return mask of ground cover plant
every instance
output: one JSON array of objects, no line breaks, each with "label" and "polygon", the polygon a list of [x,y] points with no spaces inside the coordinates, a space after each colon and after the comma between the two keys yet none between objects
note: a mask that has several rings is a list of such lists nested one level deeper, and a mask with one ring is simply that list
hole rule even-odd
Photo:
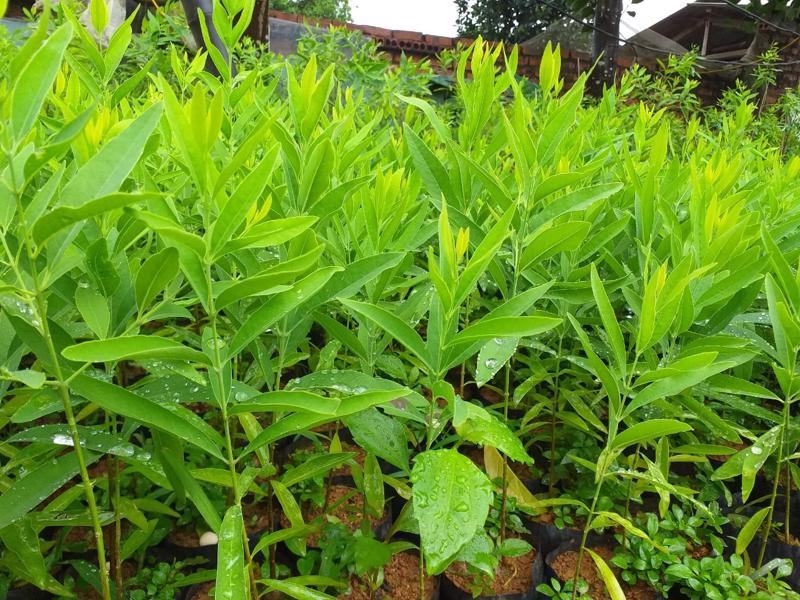
[{"label": "ground cover plant", "polygon": [[[681,95],[657,108],[647,101],[648,78],[634,71],[595,103],[583,99],[585,78],[565,90],[556,49],[546,48],[536,86],[515,75],[516,51],[477,42],[453,55],[452,98],[434,100],[428,65],[380,74],[381,57],[368,45],[348,65],[340,32],[304,40],[302,55],[283,59],[242,40],[253,5],[229,0],[217,4],[217,27],[238,69],[217,53],[189,55],[155,13],[152,56],[125,25],[99,46],[67,2],[43,10],[26,42],[2,44],[0,159],[0,541],[0,598],[68,597],[113,599],[416,598],[517,595],[559,598],[798,598],[800,443],[797,361],[800,338],[799,159],[782,113],[759,108],[756,95],[741,87],[716,108],[700,109]],[[102,32],[107,18],[98,2],[91,9],[93,28]],[[212,60],[220,77],[203,69]]]}]

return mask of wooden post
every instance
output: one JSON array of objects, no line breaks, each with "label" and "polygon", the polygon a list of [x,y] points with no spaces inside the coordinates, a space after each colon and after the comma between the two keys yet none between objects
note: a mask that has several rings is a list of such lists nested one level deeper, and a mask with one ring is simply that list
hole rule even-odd
[{"label": "wooden post", "polygon": [[588,89],[589,93],[596,97],[602,96],[604,86],[608,87],[613,85],[616,73],[616,56],[619,45],[619,30],[622,13],[622,0],[597,0],[595,11],[593,41],[593,60],[597,63],[590,79]]},{"label": "wooden post", "polygon": [[254,8],[252,20],[246,32],[247,36],[255,40],[263,43],[269,48],[269,0],[256,0]]}]

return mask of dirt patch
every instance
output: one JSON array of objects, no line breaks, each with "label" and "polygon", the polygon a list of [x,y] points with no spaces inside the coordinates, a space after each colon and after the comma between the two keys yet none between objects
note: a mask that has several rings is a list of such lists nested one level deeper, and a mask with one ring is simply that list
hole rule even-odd
[{"label": "dirt patch", "polygon": [[787,535],[785,531],[781,531],[777,536],[777,537],[781,542],[792,546],[796,546],[800,547],[800,538],[797,537],[790,533]]},{"label": "dirt patch", "polygon": [[[419,556],[412,553],[400,553],[393,556],[391,561],[386,567],[384,572],[385,578],[383,589],[383,597],[395,600],[414,600],[419,597]],[[431,599],[435,590],[435,578],[426,576],[424,580],[425,598]]]},{"label": "dirt patch", "polygon": [[[384,569],[384,583],[377,595],[372,596],[372,600],[378,596],[383,600],[417,600],[419,596],[419,556],[413,553],[403,552],[392,556],[389,562]],[[371,600],[368,586],[364,582],[354,578],[350,581],[351,591],[337,596],[343,600]],[[425,595],[426,600],[432,598],[435,590],[435,578],[426,576],[424,579]]]},{"label": "dirt patch", "polygon": [[214,595],[211,593],[215,585],[215,581],[211,581],[199,585],[192,590],[192,595],[186,600],[213,600]]},{"label": "dirt patch", "polygon": [[[536,557],[536,550],[532,550],[526,554],[515,557],[503,557],[495,573],[494,579],[491,583],[491,595],[520,594],[529,591],[534,584],[532,577],[532,566]],[[465,562],[455,563],[445,572],[445,576],[464,592],[471,592],[471,584],[475,579],[469,572]]]},{"label": "dirt patch", "polygon": [[[590,556],[586,552],[581,562],[579,577],[586,581],[589,586],[589,595],[595,600],[609,600],[609,596],[602,578]],[[578,551],[569,551],[556,556],[550,564],[557,577],[562,581],[570,581],[574,576],[578,560]],[[620,581],[627,600],[656,600],[657,596],[655,592],[641,584],[631,587]],[[592,548],[598,554],[609,564],[613,554],[611,549],[603,547]],[[618,571],[612,567],[618,578]]]}]

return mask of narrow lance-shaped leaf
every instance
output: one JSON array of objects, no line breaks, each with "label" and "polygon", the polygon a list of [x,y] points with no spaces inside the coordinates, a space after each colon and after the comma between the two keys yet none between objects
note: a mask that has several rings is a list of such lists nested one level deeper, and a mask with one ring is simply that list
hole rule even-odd
[{"label": "narrow lance-shaped leaf", "polygon": [[121,387],[86,376],[81,375],[74,378],[72,386],[75,392],[112,413],[133,419],[154,428],[174,435],[204,450],[212,456],[224,460],[221,450],[223,443],[221,436],[198,416],[180,405],[166,404],[159,404]]},{"label": "narrow lance-shaped leaf", "polygon": [[115,192],[97,199],[89,201],[76,207],[66,206],[57,207],[37,220],[33,226],[33,239],[37,244],[41,244],[61,230],[74,224],[103,214],[112,210],[148,201],[160,197],[160,194],[152,193],[129,193]]},{"label": "narrow lance-shaped leaf", "polygon": [[109,141],[77,171],[61,191],[61,202],[67,206],[78,206],[89,200],[110,194],[118,190],[142,155],[147,141],[160,120],[162,113],[162,105],[158,102],[147,109],[123,131]]},{"label": "narrow lance-shaped leaf", "polygon": [[72,26],[69,22],[65,22],[50,35],[21,71],[16,83],[11,92],[11,111],[10,128],[14,138],[18,141],[25,137],[33,126],[38,115],[60,69],[64,53],[72,37],[73,31]]},{"label": "narrow lance-shaped leaf", "polygon": [[476,378],[476,383],[479,387],[490,381],[499,370],[509,361],[516,351],[517,346],[519,342],[519,338],[513,337],[496,337],[486,343],[479,351],[475,376]]},{"label": "narrow lance-shaped leaf", "polygon": [[605,585],[611,600],[626,600],[626,597],[615,575],[604,559],[591,549],[587,548],[586,550],[594,561],[597,568]]},{"label": "narrow lance-shaped leaf", "polygon": [[614,354],[617,370],[624,379],[627,368],[627,353],[623,336],[614,312],[596,268],[593,262],[591,266],[591,283],[593,292],[605,331]]},{"label": "narrow lance-shaped leaf", "polygon": [[216,600],[248,600],[250,597],[247,571],[244,558],[244,539],[242,513],[240,505],[234,505],[228,509],[223,519],[219,536],[216,583],[214,596]]},{"label": "narrow lance-shaped leaf", "polygon": [[140,312],[144,312],[159,293],[178,275],[180,268],[178,251],[173,247],[167,247],[147,259],[140,267],[135,280],[135,290],[136,302]]},{"label": "narrow lance-shaped leaf", "polygon": [[348,308],[370,320],[388,333],[420,359],[428,368],[433,369],[426,346],[419,334],[404,321],[392,313],[382,307],[362,302],[345,299],[340,300]]},{"label": "narrow lance-shaped leaf", "polygon": [[209,364],[209,360],[202,352],[189,348],[178,342],[168,338],[144,335],[134,335],[108,339],[89,341],[67,347],[62,351],[62,355],[69,360],[92,363],[125,360],[163,359],[168,360],[185,360]]},{"label": "narrow lance-shaped leaf", "polygon": [[291,289],[277,294],[271,297],[255,310],[241,326],[231,341],[227,351],[229,356],[233,356],[242,350],[248,344],[292,310],[299,308],[329,280],[333,275],[341,270],[339,267],[325,267],[314,272],[295,284]]},{"label": "narrow lance-shaped leaf", "polygon": [[736,539],[736,545],[735,552],[740,555],[745,552],[760,528],[764,520],[767,516],[770,510],[770,506],[767,506],[757,512],[749,518],[747,522],[740,531]]},{"label": "narrow lance-shaped leaf", "polygon": [[[46,461],[15,481],[0,497],[0,529],[18,521],[62,486],[79,473],[78,461],[74,451],[56,458],[51,461]],[[84,457],[88,464],[95,462],[100,456],[89,452],[84,452]]]},{"label": "narrow lance-shaped leaf", "polygon": [[632,445],[648,442],[655,442],[663,436],[683,432],[691,431],[692,427],[689,425],[673,419],[651,419],[651,420],[638,423],[621,432],[613,439],[609,445],[610,449],[615,450],[620,450]]},{"label": "narrow lance-shaped leaf", "polygon": [[340,400],[332,397],[327,397],[301,390],[278,390],[278,391],[263,393],[235,403],[230,408],[230,414],[270,412],[290,412],[313,413],[323,415],[335,415],[340,405]]}]

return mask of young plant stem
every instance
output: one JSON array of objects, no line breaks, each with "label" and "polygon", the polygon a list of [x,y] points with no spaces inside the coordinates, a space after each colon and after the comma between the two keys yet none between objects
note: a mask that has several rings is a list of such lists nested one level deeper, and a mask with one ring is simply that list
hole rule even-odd
[{"label": "young plant stem", "polygon": [[[47,316],[47,303],[42,289],[40,277],[31,243],[29,231],[24,216],[25,212],[19,193],[15,193],[18,213],[20,217],[25,249],[30,267],[31,282],[34,288],[33,293],[42,333],[52,365],[53,372],[62,402],[79,470],[95,538],[99,572],[103,600],[112,600],[102,527],[93,490],[93,483],[89,475],[75,416],[72,408],[68,386],[59,362],[59,357],[54,345]],[[17,190],[13,169],[11,169],[12,187]],[[24,284],[22,278],[19,283]]]},{"label": "young plant stem", "polygon": [[[118,457],[114,456],[109,459],[109,491],[113,494],[114,524],[114,534],[112,548],[113,572],[117,598],[121,600],[124,592],[124,583],[122,575],[122,557],[121,559],[122,536],[120,502],[121,501],[120,480],[120,462]],[[112,413],[111,420],[111,429],[113,434],[117,435],[117,416]]]},{"label": "young plant stem", "polygon": [[558,404],[560,391],[560,367],[564,333],[562,332],[559,338],[558,350],[555,365],[555,378],[550,420],[550,451],[548,471],[548,495],[553,498],[555,491],[555,467],[556,445],[556,431]]},{"label": "young plant stem", "polygon": [[437,401],[437,397],[434,390],[437,386],[433,385],[431,387],[431,398],[429,404],[429,408],[426,427],[427,430],[426,435],[426,450],[430,450],[433,442],[434,430],[433,423],[436,403]]},{"label": "young plant stem", "polygon": [[424,589],[425,591],[424,578],[424,556],[422,548],[420,546],[419,553],[419,571],[418,583],[419,591],[419,600],[425,600],[425,596]]},{"label": "young plant stem", "polygon": [[[630,504],[632,492],[633,480],[632,477],[628,482],[626,493],[625,510],[625,518],[631,518],[630,509]],[[637,444],[635,455],[634,454],[633,469],[635,470],[638,463],[641,450],[641,444]],[[627,548],[628,542],[627,530],[623,529],[622,536],[623,534],[623,547]]]},{"label": "young plant stem", "polygon": [[[778,491],[781,470],[784,457],[784,453],[786,442],[786,436],[790,422],[790,416],[791,398],[787,397],[784,401],[782,413],[782,422],[779,435],[777,461],[775,478],[770,496],[769,508],[762,532],[762,537],[756,569],[760,569],[763,562],[774,516],[775,507]],[[787,481],[787,488],[791,485],[790,481]],[[788,510],[788,493],[787,495],[787,512]]]},{"label": "young plant stem", "polygon": [[[502,544],[506,537],[507,513],[507,471],[508,467],[506,458],[503,456],[502,465],[502,478],[501,501],[500,528],[500,543]],[[508,413],[510,386],[511,363],[514,358],[510,358],[505,368],[504,387],[503,400],[504,398],[504,422],[508,424]]]},{"label": "young plant stem", "polygon": [[[324,498],[323,513],[325,513],[329,507],[330,497],[330,493],[332,485],[333,469],[330,469],[326,475],[325,486],[325,493]],[[340,424],[338,420],[335,423],[335,429],[334,438],[338,436],[339,428]]]},{"label": "young plant stem", "polygon": [[[278,391],[281,387],[281,381],[285,351],[286,340],[285,336],[279,334],[276,346],[278,350],[278,361],[273,386],[273,390]],[[271,534],[274,530],[274,491],[270,482],[268,493],[269,529]],[[277,574],[277,561],[276,548],[273,543],[269,548],[269,566],[270,578],[276,578]],[[269,444],[268,449],[270,461],[274,465],[274,449],[272,444]],[[274,420],[274,415],[270,414],[270,420]]]},{"label": "young plant stem", "polygon": [[789,462],[787,461],[786,471],[785,478],[786,476],[785,509],[785,516],[784,529],[785,541],[788,545],[792,543],[790,530],[791,514],[791,499],[792,485],[791,470]]},{"label": "young plant stem", "polygon": [[595,510],[602,487],[605,474],[605,469],[600,473],[592,502],[582,534],[575,571],[573,578],[572,600],[576,600],[577,596],[577,586],[582,562],[589,533],[593,519]]},{"label": "young plant stem", "polygon": [[[460,370],[460,377],[459,394],[462,399],[464,398],[464,392],[466,369],[466,362],[462,362]],[[464,314],[464,328],[469,327],[470,312],[470,308],[471,294],[467,296],[465,305]]]},{"label": "young plant stem", "polygon": [[[224,431],[227,460],[231,478],[231,487],[236,505],[241,509],[241,499],[236,462],[227,406],[230,390],[219,389],[222,396],[219,400]],[[209,318],[212,335],[213,356],[212,360],[216,378],[221,387],[224,383],[222,357],[220,351],[220,347],[217,323],[217,312],[215,307],[213,294],[209,294]],[[257,600],[258,596],[257,583],[253,567],[252,557],[250,552],[246,521],[242,512],[242,539],[244,554],[247,566],[248,578],[253,600]],[[208,289],[212,290],[210,264],[206,270],[206,274]]]},{"label": "young plant stem", "polygon": [[[77,460],[94,533],[103,600],[111,600],[110,580],[106,560],[106,554],[102,527],[100,523],[98,509],[93,490],[93,483],[89,475],[76,420],[72,409],[68,387],[63,383],[64,379],[48,326],[44,302],[38,290],[36,296],[40,317],[43,336],[47,345],[61,397]],[[33,279],[38,289],[38,274]]]}]

